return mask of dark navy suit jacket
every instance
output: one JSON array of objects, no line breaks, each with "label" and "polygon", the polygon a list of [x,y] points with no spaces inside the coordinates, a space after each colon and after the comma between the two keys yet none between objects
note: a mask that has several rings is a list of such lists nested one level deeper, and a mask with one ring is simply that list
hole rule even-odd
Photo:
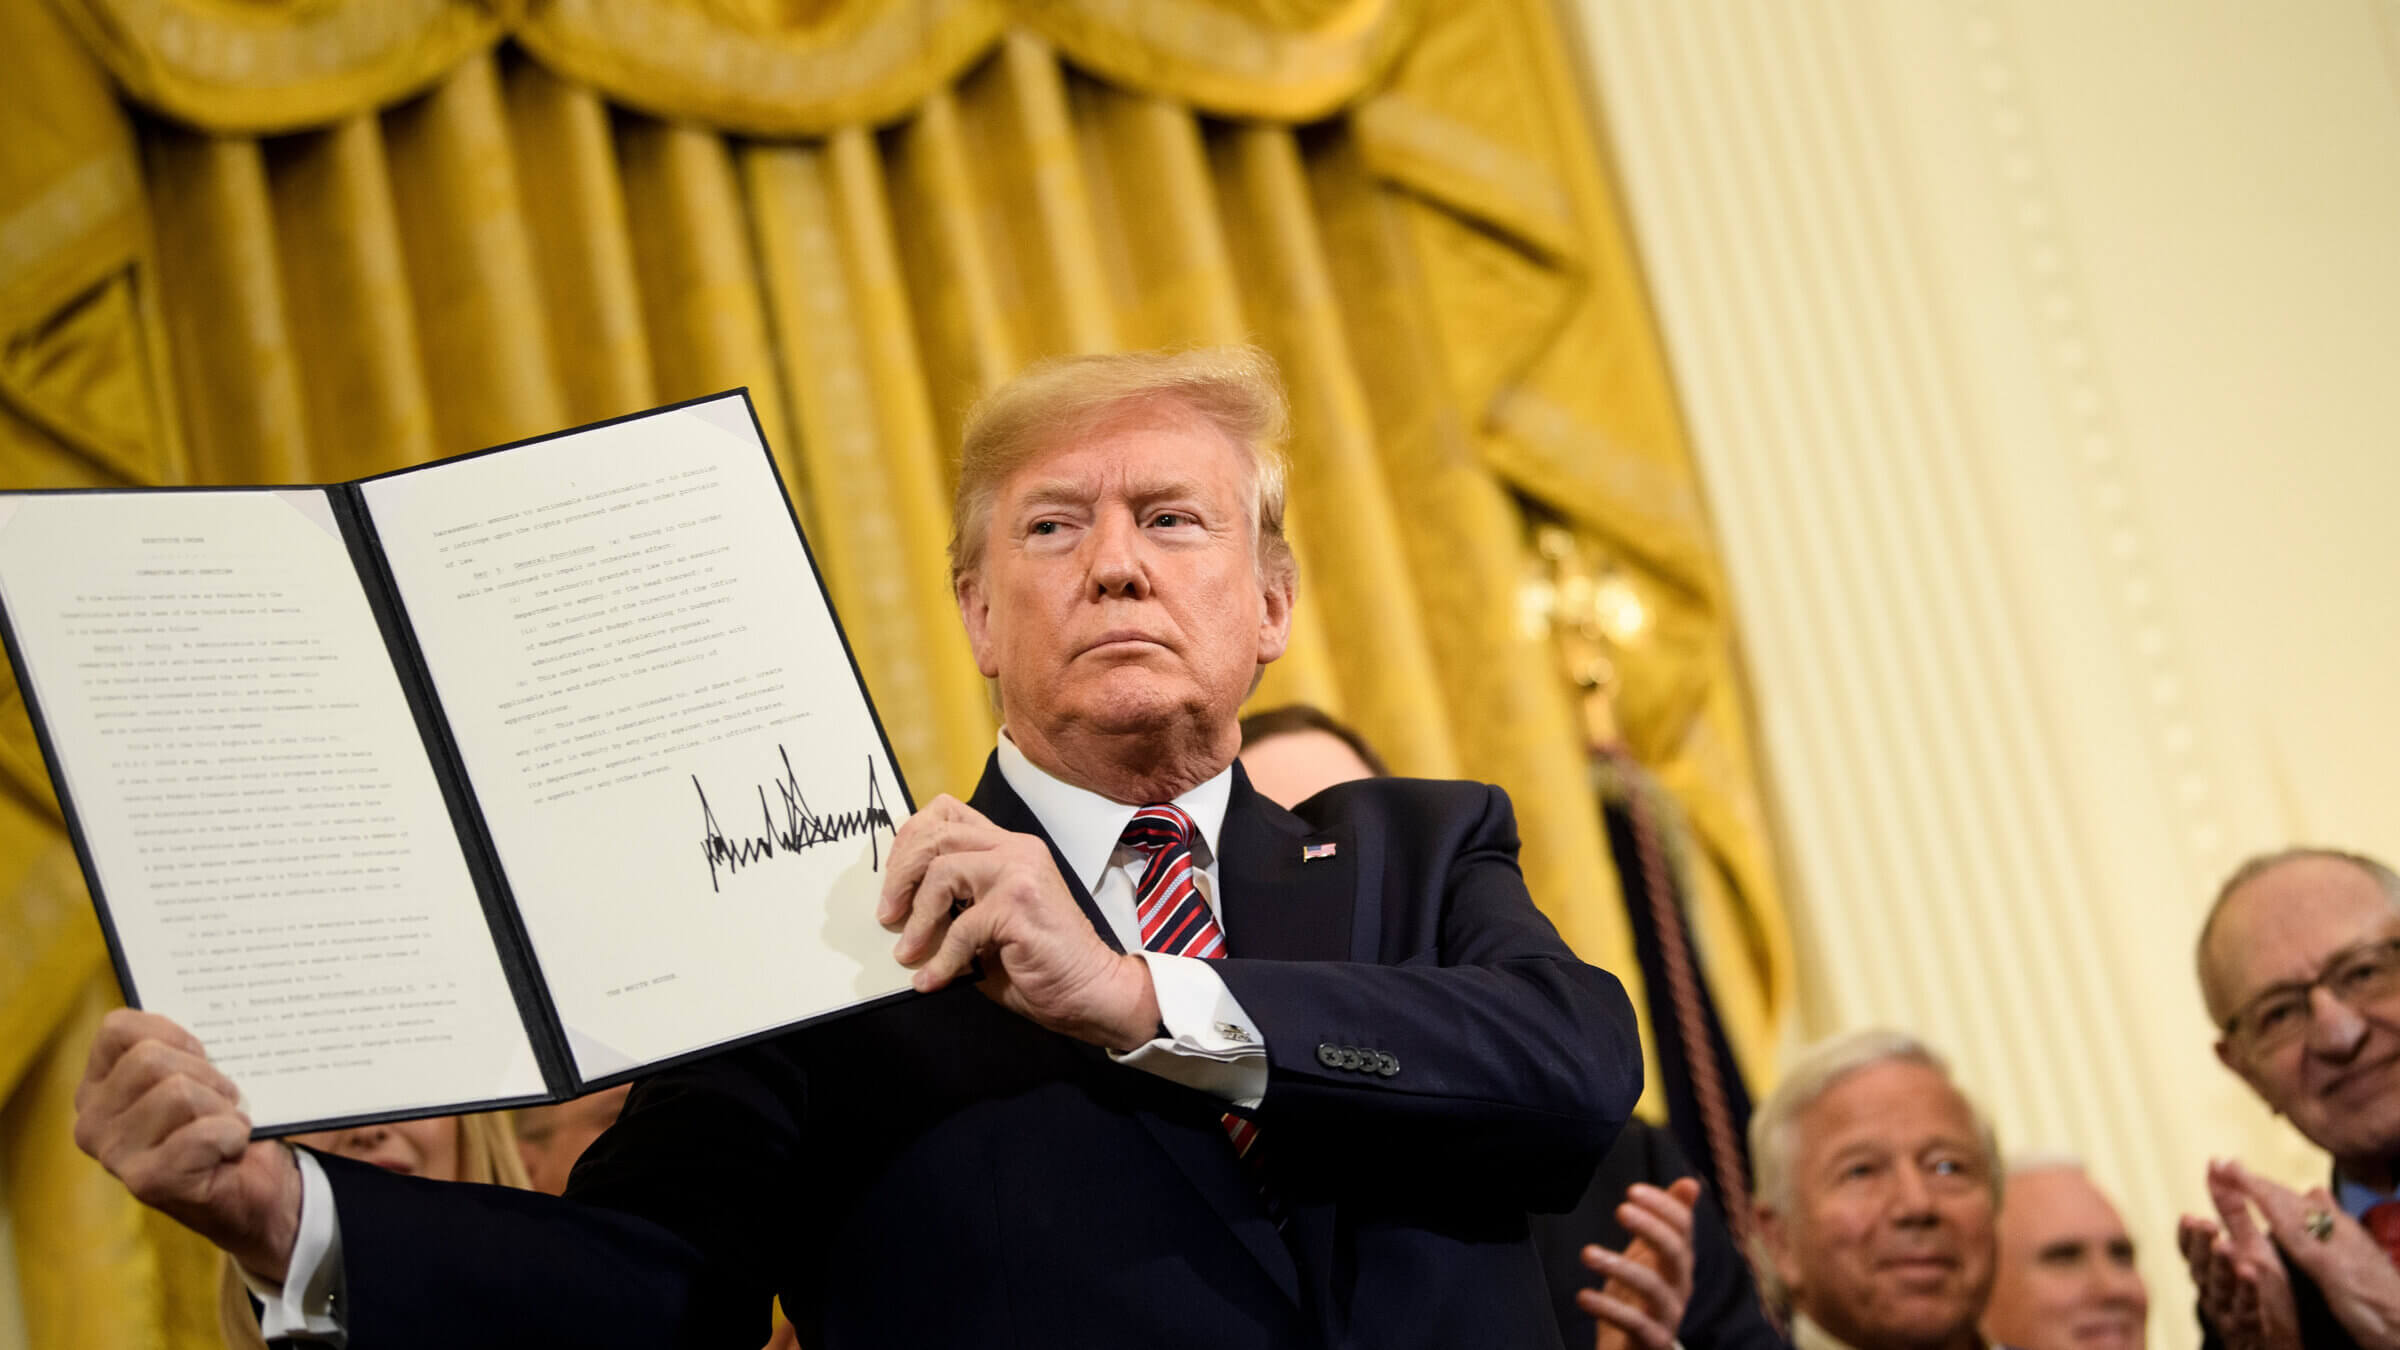
[{"label": "dark navy suit jacket", "polygon": [[[1557,1335],[1525,1213],[1572,1206],[1640,1092],[1641,1068],[1632,1012],[1616,979],[1575,959],[1525,893],[1506,795],[1485,785],[1385,779],[1336,787],[1287,813],[1254,792],[1238,767],[1217,853],[1230,954],[1217,969],[1268,1041],[1270,1083],[1257,1113],[1267,1174],[1291,1216],[1279,1233],[1218,1120],[1224,1104],[1043,1030],[965,987],[884,1007],[662,1072],[635,1088],[622,1117],[575,1169],[567,1199],[411,1180],[327,1159],[345,1243],[345,1314],[354,1347],[762,1345],[769,1294],[779,1292],[810,1350],[865,1346],[1083,1347],[1555,1346]],[[972,803],[1004,829],[1043,834],[1029,810],[990,766]],[[1105,938],[1110,932],[1062,859],[1059,868]],[[1303,844],[1334,844],[1331,856],[1303,859]]]}]

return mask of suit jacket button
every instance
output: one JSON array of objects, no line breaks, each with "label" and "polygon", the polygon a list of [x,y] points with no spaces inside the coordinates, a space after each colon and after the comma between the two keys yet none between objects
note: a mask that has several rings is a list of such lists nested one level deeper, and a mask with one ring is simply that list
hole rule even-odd
[{"label": "suit jacket button", "polygon": [[1377,1052],[1374,1070],[1379,1076],[1388,1077],[1396,1075],[1400,1069],[1400,1063],[1397,1057],[1387,1052]]},{"label": "suit jacket button", "polygon": [[1321,1043],[1316,1049],[1316,1056],[1320,1063],[1330,1068],[1341,1068],[1341,1050],[1329,1043]]},{"label": "suit jacket button", "polygon": [[1357,1047],[1345,1046],[1341,1048],[1341,1068],[1353,1071],[1361,1069],[1367,1061],[1364,1054]]}]

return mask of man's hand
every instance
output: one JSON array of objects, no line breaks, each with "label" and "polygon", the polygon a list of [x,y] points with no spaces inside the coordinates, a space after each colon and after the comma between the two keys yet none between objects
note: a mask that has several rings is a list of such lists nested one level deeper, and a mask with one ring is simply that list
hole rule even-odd
[{"label": "man's hand", "polygon": [[915,972],[914,988],[926,992],[945,987],[981,956],[985,964],[980,988],[987,996],[1048,1029],[1122,1052],[1152,1040],[1160,1016],[1147,965],[1140,957],[1116,952],[1099,936],[1060,875],[1047,845],[1036,836],[1004,831],[967,805],[945,794],[903,823],[894,840],[877,912],[878,923],[900,935],[893,956]]},{"label": "man's hand", "polygon": [[291,1151],[271,1141],[251,1141],[251,1121],[239,1109],[235,1085],[209,1063],[199,1042],[179,1025],[153,1014],[120,1008],[103,1018],[76,1096],[76,1144],[121,1180],[137,1199],[169,1215],[220,1247],[256,1276],[279,1284],[284,1277],[299,1224],[303,1187]]},{"label": "man's hand", "polygon": [[2400,1268],[2358,1221],[2345,1214],[2324,1187],[2316,1188],[2304,1195],[2248,1171],[2237,1162],[2226,1164],[2234,1184],[2263,1217],[2276,1245],[2316,1283],[2332,1313],[2362,1350],[2400,1350]]},{"label": "man's hand", "polygon": [[1693,1210],[1701,1189],[1698,1180],[1684,1176],[1663,1189],[1644,1184],[1632,1185],[1615,1215],[1633,1236],[1622,1254],[1587,1244],[1579,1254],[1585,1267],[1608,1278],[1603,1287],[1577,1291],[1576,1306],[1597,1319],[1595,1350],[1670,1350],[1694,1289]]},{"label": "man's hand", "polygon": [[2201,1313],[2229,1350],[2300,1350],[2296,1307],[2285,1267],[2274,1243],[2252,1218],[2238,1163],[2211,1161],[2207,1173],[2210,1196],[2223,1225],[2187,1215],[2178,1224],[2178,1244],[2198,1289]]}]

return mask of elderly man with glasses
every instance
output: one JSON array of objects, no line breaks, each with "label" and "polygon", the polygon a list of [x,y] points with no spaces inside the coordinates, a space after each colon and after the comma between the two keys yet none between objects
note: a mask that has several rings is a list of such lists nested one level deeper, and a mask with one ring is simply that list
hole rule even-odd
[{"label": "elderly man with glasses", "polygon": [[2211,1343],[2232,1350],[2323,1350],[2327,1347],[2400,1348],[2400,1103],[2400,875],[2381,862],[2359,855],[2314,848],[2288,850],[2246,862],[2223,885],[2199,937],[2197,959],[2203,998],[2221,1032],[2216,1054],[2272,1108],[2333,1157],[2332,1185],[2297,1194],[2228,1161],[2211,1164],[2207,1181],[2219,1219],[2184,1218],[2178,1240],[2200,1290],[2201,1315]]}]

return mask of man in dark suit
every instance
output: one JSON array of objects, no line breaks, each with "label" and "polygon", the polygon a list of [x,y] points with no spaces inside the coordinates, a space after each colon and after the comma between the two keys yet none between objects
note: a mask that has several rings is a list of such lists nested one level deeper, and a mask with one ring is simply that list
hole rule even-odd
[{"label": "man in dark suit", "polygon": [[[1607,1350],[1667,1350],[1679,1343],[1691,1350],[1786,1350],[1788,1343],[1769,1319],[1749,1269],[1717,1204],[1701,1192],[1671,1133],[1635,1117],[1601,1161],[1582,1199],[1569,1211],[1530,1215],[1561,1338],[1570,1347],[1596,1342]],[[1241,719],[1242,764],[1260,793],[1293,808],[1328,788],[1390,772],[1366,738],[1313,705],[1296,704],[1255,712]]]},{"label": "man in dark suit", "polygon": [[82,1092],[78,1139],[135,1191],[231,1251],[268,1303],[269,1331],[345,1334],[350,1345],[758,1345],[775,1292],[810,1345],[1380,1346],[1555,1343],[1524,1212],[1571,1205],[1640,1090],[1631,1009],[1614,979],[1575,960],[1525,895],[1506,797],[1480,784],[1380,783],[1329,793],[1299,817],[1258,797],[1235,766],[1237,706],[1287,638],[1294,574],[1281,529],[1283,401],[1263,357],[1242,351],[1083,359],[1040,368],[993,395],[972,419],[962,460],[953,572],[962,619],[1007,723],[972,801],[930,801],[894,840],[879,915],[924,997],[668,1071],[644,1083],[576,1169],[566,1199],[423,1184],[250,1141],[227,1084],[180,1028],[131,1012],[104,1025]]},{"label": "man in dark suit", "polygon": [[2212,1164],[2207,1178],[2217,1220],[2185,1216],[2178,1240],[2200,1290],[2202,1323],[2211,1343],[2241,1350],[2400,1345],[2400,1066],[2400,875],[2376,859],[2329,849],[2297,848],[2251,859],[2222,885],[2196,945],[2203,999],[2221,1032],[2215,1053],[2269,1105],[2333,1157],[2332,1186],[2299,1196],[2229,1161]]}]

